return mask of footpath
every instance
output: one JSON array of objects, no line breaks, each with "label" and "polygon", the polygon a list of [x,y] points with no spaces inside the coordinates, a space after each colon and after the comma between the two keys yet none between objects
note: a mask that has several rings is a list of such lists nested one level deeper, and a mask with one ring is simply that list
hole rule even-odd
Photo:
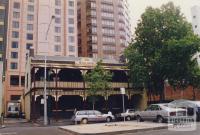
[{"label": "footpath", "polygon": [[108,123],[90,124],[85,125],[79,124],[81,125],[75,125],[63,126],[59,127],[60,129],[65,131],[67,133],[65,134],[74,135],[108,135],[112,135],[128,133],[132,133],[144,131],[155,130],[166,129],[168,128],[167,124],[154,123],[150,122],[139,122],[131,121],[129,122],[118,122]]}]

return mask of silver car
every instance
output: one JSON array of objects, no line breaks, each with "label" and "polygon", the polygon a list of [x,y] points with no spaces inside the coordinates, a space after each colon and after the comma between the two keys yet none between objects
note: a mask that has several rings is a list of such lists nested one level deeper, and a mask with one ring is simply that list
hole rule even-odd
[{"label": "silver car", "polygon": [[169,104],[153,104],[149,106],[146,110],[142,111],[137,111],[135,112],[136,120],[138,121],[151,120],[155,120],[159,123],[161,123],[168,120],[169,116],[173,117],[174,115],[174,117],[179,116],[184,116],[186,115],[186,111],[185,109],[177,108],[172,108],[167,105]]},{"label": "silver car", "polygon": [[96,110],[85,110],[81,111],[77,111],[74,116],[73,119],[75,122],[79,122],[83,124],[87,124],[89,122],[96,122],[105,121],[110,122],[115,119],[113,115],[111,114],[113,113],[104,114]]}]

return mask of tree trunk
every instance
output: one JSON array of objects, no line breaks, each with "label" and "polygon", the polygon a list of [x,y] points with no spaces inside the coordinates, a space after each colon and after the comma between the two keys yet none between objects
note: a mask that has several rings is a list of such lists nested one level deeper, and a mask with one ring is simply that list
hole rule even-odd
[{"label": "tree trunk", "polygon": [[193,100],[196,100],[196,94],[194,86],[193,89]]},{"label": "tree trunk", "polygon": [[160,101],[161,103],[165,101],[165,85],[163,80],[161,81],[160,82]]},{"label": "tree trunk", "polygon": [[95,101],[92,102],[93,106],[93,111],[95,108]]}]

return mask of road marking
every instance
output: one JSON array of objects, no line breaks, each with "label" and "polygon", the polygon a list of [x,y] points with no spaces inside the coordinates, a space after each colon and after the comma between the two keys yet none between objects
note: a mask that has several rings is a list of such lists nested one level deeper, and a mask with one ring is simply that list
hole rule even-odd
[{"label": "road marking", "polygon": [[0,133],[0,135],[17,135],[17,133],[15,132],[11,132],[7,133]]}]

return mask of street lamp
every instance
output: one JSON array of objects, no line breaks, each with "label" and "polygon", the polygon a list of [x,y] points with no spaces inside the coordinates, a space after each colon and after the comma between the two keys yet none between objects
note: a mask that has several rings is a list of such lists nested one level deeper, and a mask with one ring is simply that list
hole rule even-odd
[{"label": "street lamp", "polygon": [[[46,88],[47,74],[46,75],[47,67],[47,59],[45,54],[44,68],[44,125],[47,125],[48,123],[48,122],[47,118],[48,120],[47,115],[47,92]],[[52,16],[49,24],[48,27],[46,34],[46,38],[45,39],[47,42],[47,39],[49,32],[52,21],[55,17],[56,16]]]}]

